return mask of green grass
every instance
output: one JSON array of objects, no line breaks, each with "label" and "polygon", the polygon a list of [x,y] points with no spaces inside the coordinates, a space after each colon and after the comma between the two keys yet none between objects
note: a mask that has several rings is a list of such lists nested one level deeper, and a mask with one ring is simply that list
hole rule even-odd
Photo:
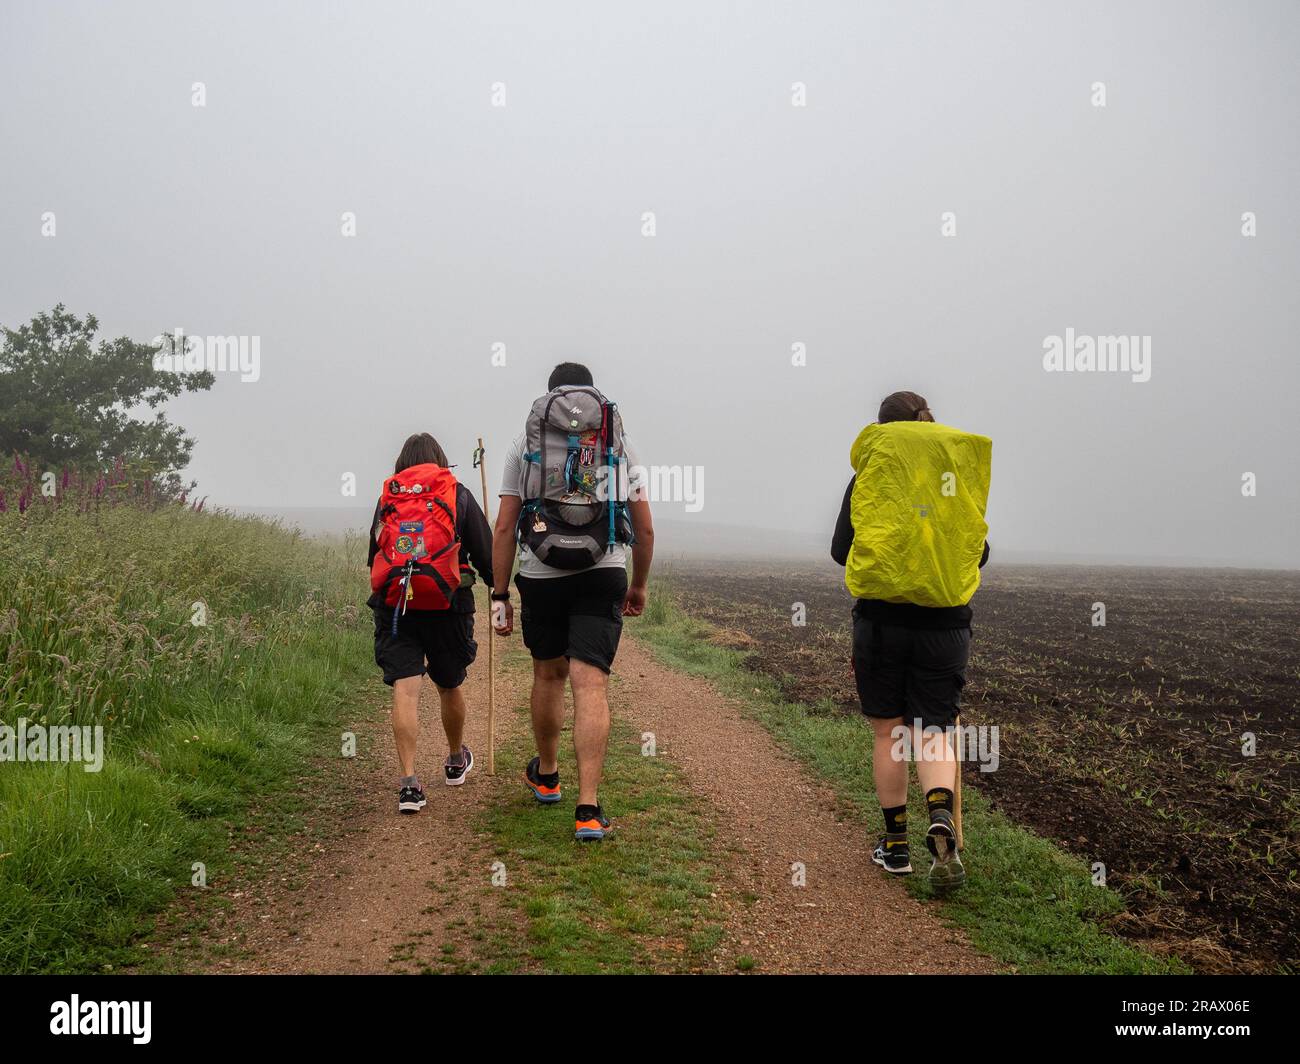
[{"label": "green grass", "polygon": [[[1170,973],[1190,970],[1178,960],[1154,956],[1103,930],[1102,921],[1123,909],[1123,899],[1115,892],[1093,885],[1086,864],[992,810],[977,791],[967,786],[963,792],[964,861],[968,871],[967,885],[956,895],[943,901],[934,897],[923,874],[909,877],[908,888],[937,907],[942,916],[964,929],[974,945],[1006,968],[1025,973]],[[630,629],[651,647],[667,666],[707,678],[736,699],[783,745],[832,786],[863,823],[863,846],[870,844],[879,828],[880,815],[871,776],[872,734],[862,719],[785,701],[776,684],[743,668],[742,655],[709,642],[711,627],[685,614],[661,585],[654,586],[644,617]],[[913,854],[925,854],[923,817],[911,817]],[[910,799],[913,810],[924,807],[915,790]]]},{"label": "green grass", "polygon": [[[83,972],[155,965],[139,946],[159,912],[192,887],[193,862],[204,862],[210,886],[230,876],[258,877],[278,860],[257,801],[292,789],[314,759],[338,756],[342,716],[372,676],[364,578],[354,553],[344,546],[313,542],[263,522],[171,508],[154,512],[121,505],[85,515],[69,509],[0,514],[0,722],[103,725],[108,742],[103,771],[89,774],[78,764],[0,762],[0,972]],[[442,967],[465,971],[634,972],[706,970],[723,934],[711,893],[721,861],[682,773],[666,759],[642,757],[638,735],[615,718],[602,796],[618,830],[606,843],[582,845],[572,839],[572,736],[561,742],[561,767],[570,789],[556,807],[539,807],[522,789],[476,814],[508,876],[501,899],[514,918],[473,930],[473,958],[452,950]],[[965,816],[970,881],[960,896],[935,904],[993,958],[1024,972],[1156,972],[1182,969],[1106,934],[1098,923],[1123,906],[1118,895],[1092,886],[1083,864],[1006,820],[968,791]],[[657,591],[635,630],[670,666],[707,677],[734,696],[862,815],[865,846],[879,816],[870,782],[870,734],[861,721],[784,703],[773,685],[743,670],[738,655],[707,642],[708,631]],[[517,777],[532,752],[528,726],[498,753],[501,774]],[[190,624],[198,601],[208,610],[205,626]],[[506,667],[525,670],[528,660],[516,651]],[[737,957],[736,970],[752,969],[751,958]],[[912,888],[925,897],[924,876]]]},{"label": "green grass", "polygon": [[[689,971],[707,967],[710,955],[721,940],[721,925],[710,894],[719,870],[713,839],[681,772],[664,758],[642,756],[639,734],[614,717],[600,798],[616,830],[602,843],[578,843],[573,838],[573,813],[577,784],[569,729],[561,740],[560,767],[565,790],[563,801],[546,807],[536,802],[521,783],[506,799],[479,811],[479,827],[493,839],[493,860],[503,862],[508,878],[502,901],[517,917],[507,929],[496,928],[487,938],[488,971],[576,974]],[[519,778],[534,751],[528,724],[497,753],[497,770],[508,778]],[[510,669],[527,670],[527,659],[517,652],[508,659]],[[526,719],[527,705],[515,710]]]},{"label": "green grass", "polygon": [[[82,515],[72,509],[0,514],[0,661],[8,662],[0,686],[0,722],[103,726],[107,751],[101,772],[86,772],[81,764],[0,762],[0,972],[84,972],[116,969],[145,959],[137,944],[159,910],[192,885],[193,863],[203,862],[210,886],[247,857],[239,843],[250,802],[258,796],[292,784],[312,757],[339,755],[341,711],[370,672],[368,626],[357,607],[366,590],[359,563],[346,547],[316,543],[264,522],[171,507],[155,511],[121,505]],[[199,601],[207,608],[206,625],[191,624]]]}]

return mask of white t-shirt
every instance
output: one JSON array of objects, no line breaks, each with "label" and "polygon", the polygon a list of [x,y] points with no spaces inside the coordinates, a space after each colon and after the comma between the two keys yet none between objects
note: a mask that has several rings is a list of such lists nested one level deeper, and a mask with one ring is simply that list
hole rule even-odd
[{"label": "white t-shirt", "polygon": [[[525,466],[524,459],[525,437],[522,433],[514,441],[505,459],[500,496],[522,497]],[[589,570],[569,570],[552,567],[542,562],[521,542],[519,546],[519,574],[529,578],[547,578],[568,576]],[[644,487],[644,472],[625,436],[624,447],[628,477],[628,498],[635,498]],[[627,547],[623,544],[616,544],[612,549],[605,552],[592,568],[627,568]]]}]

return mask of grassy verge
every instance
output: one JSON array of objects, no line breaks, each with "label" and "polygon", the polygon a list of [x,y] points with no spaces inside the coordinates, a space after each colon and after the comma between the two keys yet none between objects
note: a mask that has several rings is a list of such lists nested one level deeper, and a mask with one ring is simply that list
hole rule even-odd
[{"label": "grassy verge", "polygon": [[[711,901],[711,883],[720,874],[713,839],[694,814],[694,800],[682,775],[668,760],[642,755],[639,735],[616,717],[613,723],[602,788],[602,802],[615,822],[615,833],[599,845],[575,842],[572,815],[577,788],[570,733],[562,737],[560,762],[565,798],[551,807],[537,804],[522,784],[509,797],[479,811],[479,827],[493,838],[493,859],[503,864],[507,883],[502,903],[519,918],[510,927],[493,929],[486,943],[487,972],[637,973],[704,969],[721,938],[721,923]],[[527,724],[497,754],[498,773],[517,779],[534,752]],[[505,664],[519,676],[518,690],[527,690],[527,658],[516,651]],[[514,710],[526,719],[526,702]]]},{"label": "grassy verge", "polygon": [[240,862],[247,810],[256,796],[292,785],[309,757],[340,748],[340,712],[370,669],[366,621],[355,606],[364,590],[359,567],[343,547],[318,544],[263,522],[172,507],[155,511],[124,505],[85,514],[72,510],[0,514],[0,659],[8,662],[0,690],[0,723],[103,727],[105,754],[101,771],[87,772],[80,763],[0,761],[0,972],[76,972],[114,970],[146,959],[137,944],[157,913],[181,891],[194,890],[198,863],[210,884]]},{"label": "grassy verge", "polygon": [[[1093,885],[1087,867],[1049,842],[1021,828],[989,807],[969,786],[963,792],[964,857],[969,876],[966,887],[950,900],[933,899],[924,875],[913,876],[906,882],[917,895],[931,900],[946,918],[964,929],[975,946],[1012,970],[1027,973],[1167,973],[1187,971],[1180,961],[1151,955],[1104,931],[1101,923],[1124,908],[1120,895]],[[774,683],[743,668],[742,654],[710,643],[711,627],[683,613],[668,591],[657,586],[643,618],[632,629],[668,666],[707,678],[740,702],[778,741],[827,782],[864,821],[864,846],[879,827],[879,811],[870,774],[872,736],[861,720],[785,701]],[[913,817],[913,853],[925,853],[923,817]],[[924,805],[914,792],[910,802],[914,810]]]}]

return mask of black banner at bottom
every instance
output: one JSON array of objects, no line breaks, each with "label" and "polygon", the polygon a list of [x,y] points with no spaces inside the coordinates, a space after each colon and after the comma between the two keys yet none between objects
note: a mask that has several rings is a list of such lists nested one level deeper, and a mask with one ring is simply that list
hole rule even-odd
[{"label": "black banner at bottom", "polygon": [[1286,982],[1277,977],[1037,977],[1005,976],[887,977],[714,977],[708,989],[683,977],[445,977],[438,979],[341,976],[73,976],[65,977],[8,977],[3,980],[5,1035],[0,1045],[91,1050],[110,1042],[129,1051],[174,1050],[205,1052],[282,1044],[300,1050],[390,1046],[424,1038],[549,1040],[569,1026],[587,1030],[625,1023],[650,1034],[660,1027],[711,1021],[741,1034],[760,1034],[769,1050],[786,1044],[802,1048],[848,1035],[856,1039],[886,1015],[904,1018],[906,1030],[925,1039],[948,1036],[974,1048],[987,1038],[1002,1051],[1014,1045],[1041,1046],[1045,1026],[1056,1041],[1078,1049],[1126,1042],[1163,1043],[1183,1054],[1199,1045],[1216,1053],[1231,1052],[1233,1044],[1282,1034]]}]

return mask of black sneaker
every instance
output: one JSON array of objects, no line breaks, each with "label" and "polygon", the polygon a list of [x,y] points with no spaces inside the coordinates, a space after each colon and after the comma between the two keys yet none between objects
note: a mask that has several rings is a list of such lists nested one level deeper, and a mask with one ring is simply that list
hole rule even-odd
[{"label": "black sneaker", "polygon": [[600,841],[612,831],[611,823],[605,815],[601,806],[597,805],[578,805],[575,812],[575,838],[580,841]]},{"label": "black sneaker", "polygon": [[910,852],[907,833],[897,834],[888,833],[882,835],[872,855],[873,862],[882,867],[886,872],[897,875],[908,875],[914,871],[910,861]]},{"label": "black sneaker", "polygon": [[931,822],[926,838],[927,847],[934,859],[929,874],[929,882],[937,894],[946,894],[956,890],[965,882],[966,874],[958,852],[955,829],[951,813],[944,809],[938,809],[931,813]]},{"label": "black sneaker", "polygon": [[417,786],[409,786],[400,788],[398,808],[400,814],[413,814],[419,812],[426,804],[426,797],[421,787]]},{"label": "black sneaker", "polygon": [[445,783],[449,786],[460,786],[465,782],[465,778],[473,768],[474,758],[468,746],[462,745],[459,764],[449,754],[444,764]]},{"label": "black sneaker", "polygon": [[534,756],[526,766],[525,777],[527,783],[537,801],[544,804],[552,804],[560,801],[562,796],[560,786],[558,769],[554,774],[543,775],[539,772],[540,756]]}]

